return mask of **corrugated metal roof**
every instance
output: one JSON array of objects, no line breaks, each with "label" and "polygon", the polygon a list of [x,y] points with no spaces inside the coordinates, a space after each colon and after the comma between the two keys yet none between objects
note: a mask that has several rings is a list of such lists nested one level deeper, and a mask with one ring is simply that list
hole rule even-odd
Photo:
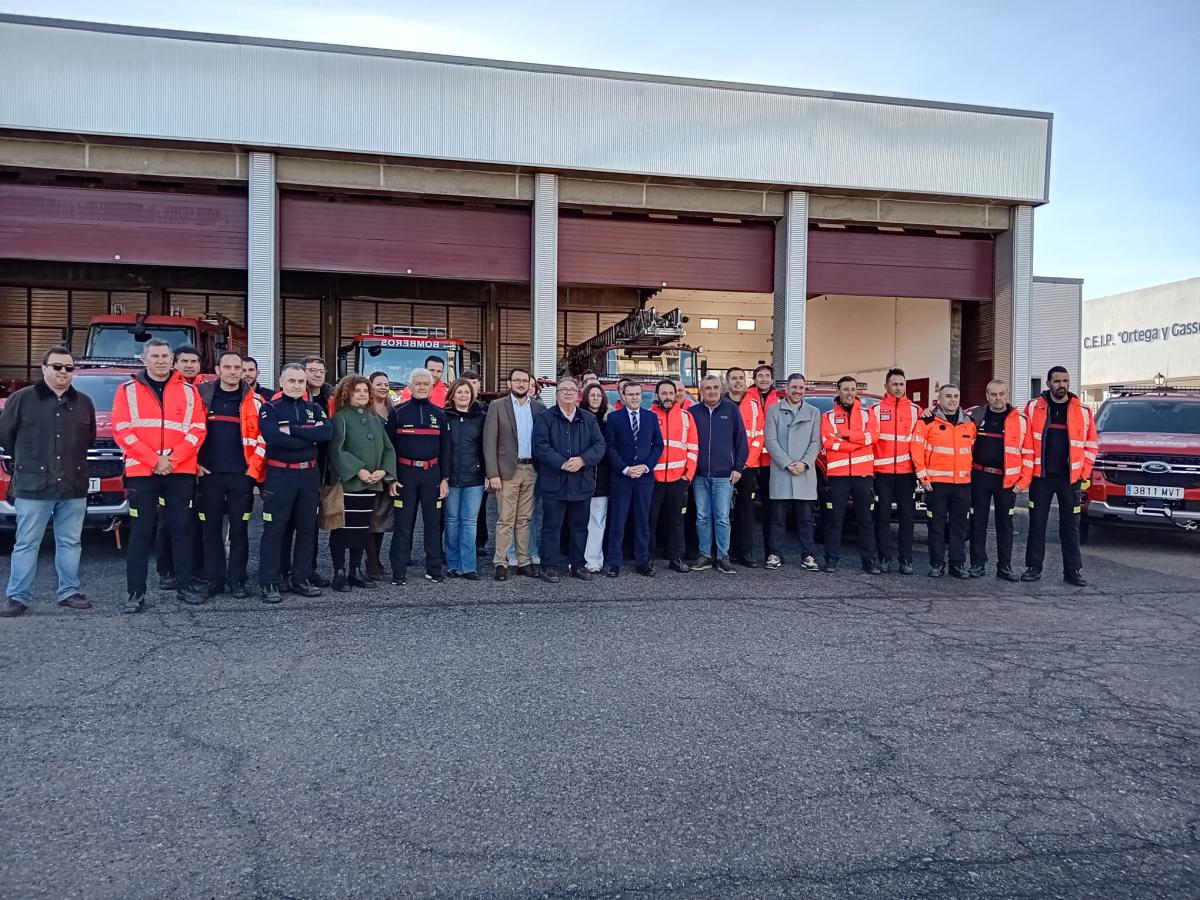
[{"label": "corrugated metal roof", "polygon": [[370,154],[581,172],[601,172],[790,186],[1042,202],[1046,201],[1051,117],[1046,113],[824,92],[219,35],[200,34],[0,15],[0,77],[9,88],[0,95],[0,128]]}]

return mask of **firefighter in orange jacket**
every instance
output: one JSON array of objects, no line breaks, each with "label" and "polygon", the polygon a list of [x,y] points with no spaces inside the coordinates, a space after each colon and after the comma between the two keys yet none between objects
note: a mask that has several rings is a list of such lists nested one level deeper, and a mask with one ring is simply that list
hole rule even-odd
[{"label": "firefighter in orange jacket", "polygon": [[[156,556],[155,560],[160,589],[169,590],[187,587],[177,582],[175,556],[187,552],[188,543],[181,543],[179,534],[172,534],[164,518],[160,518],[156,535]],[[193,345],[185,344],[174,348],[174,369],[186,383],[199,388],[203,378],[200,351]],[[197,517],[192,530],[191,551],[193,557],[192,570],[194,577],[199,581],[204,567],[204,555],[201,524]]]},{"label": "firefighter in orange jacket", "polygon": [[830,411],[822,416],[821,427],[822,447],[825,459],[826,488],[824,531],[825,559],[823,572],[836,571],[841,545],[842,528],[850,500],[854,500],[860,555],[863,569],[870,574],[881,574],[875,543],[872,519],[874,496],[873,476],[875,455],[874,448],[878,435],[870,416],[857,397],[858,385],[856,378],[847,375],[837,380],[838,395]]},{"label": "firefighter in orange jacket", "polygon": [[755,552],[755,500],[759,499],[758,490],[758,471],[762,464],[761,458],[765,447],[765,409],[757,389],[748,388],[746,371],[739,367],[730,367],[726,373],[726,386],[729,399],[738,406],[746,433],[749,450],[743,477],[736,488],[731,517],[730,554],[733,562],[752,569],[758,565]]},{"label": "firefighter in orange jacket", "polygon": [[772,520],[772,507],[770,501],[771,461],[766,445],[766,416],[770,407],[780,402],[782,395],[775,385],[775,377],[773,367],[767,364],[760,364],[753,371],[753,384],[749,390],[759,401],[761,416],[755,430],[760,434],[763,445],[757,469],[751,470],[747,467],[746,476],[756,475],[756,497],[761,514],[761,524],[764,549],[764,559],[773,555],[779,555],[778,550],[774,545],[774,533],[771,526]]},{"label": "firefighter in orange jacket", "polygon": [[1049,370],[1047,377],[1048,389],[1028,403],[1025,414],[1027,419],[1026,448],[1029,452],[1031,480],[1029,490],[1030,525],[1026,551],[1026,570],[1021,577],[1021,581],[1038,581],[1041,577],[1045,554],[1045,539],[1050,502],[1057,498],[1059,510],[1059,528],[1065,582],[1081,587],[1087,584],[1082,574],[1082,560],[1079,539],[1079,518],[1081,510],[1081,492],[1089,483],[1098,448],[1098,440],[1093,414],[1070,389],[1070,375],[1064,367],[1056,366]]},{"label": "firefighter in orange jacket", "polygon": [[1013,582],[1020,580],[1011,567],[1013,540],[1013,516],[1017,492],[1027,490],[1032,472],[1032,460],[1025,448],[1027,426],[1024,416],[1008,403],[1008,385],[996,378],[986,386],[987,403],[973,409],[970,414],[977,428],[972,465],[972,506],[970,564],[969,575],[983,578],[988,559],[986,547],[989,513],[994,506],[997,550],[997,579]]},{"label": "firefighter in orange jacket", "polygon": [[685,549],[685,522],[688,505],[689,488],[696,471],[698,460],[698,442],[695,424],[686,410],[679,404],[676,385],[671,379],[658,381],[652,412],[656,415],[664,441],[664,449],[653,471],[655,481],[652,502],[650,524],[652,544],[659,531],[660,521],[666,533],[669,568],[679,574],[691,571],[684,561]]},{"label": "firefighter in orange jacket", "polygon": [[899,574],[913,575],[913,545],[915,525],[915,494],[917,481],[912,456],[912,441],[922,414],[920,407],[906,396],[906,375],[902,369],[894,368],[885,373],[885,397],[870,412],[879,436],[875,449],[874,480],[876,503],[875,517],[876,539],[881,569],[885,572],[891,571],[890,537],[891,507],[895,501],[898,521],[897,560]]},{"label": "firefighter in orange jacket", "polygon": [[[126,555],[127,593],[124,612],[139,613],[144,605],[149,557],[155,542],[155,529],[160,503],[164,505],[170,536],[184,548],[191,544],[194,525],[192,506],[198,452],[206,433],[204,407],[196,388],[171,369],[173,356],[170,346],[161,339],[149,339],[142,353],[146,368],[120,387],[115,395],[112,416],[114,435],[125,456],[125,481],[131,520],[129,543]],[[203,603],[203,596],[192,591],[193,560],[190,552],[183,552],[177,562],[176,598],[188,603]]]},{"label": "firefighter in orange jacket", "polygon": [[[242,358],[236,351],[226,351],[220,355],[217,371],[220,380],[204,383],[198,388],[207,410],[207,436],[200,450],[197,502],[204,543],[204,577],[209,597],[215,597],[227,590],[237,599],[249,598],[247,566],[249,549],[248,527],[253,507],[254,484],[263,481],[265,470],[265,442],[260,434],[259,419],[263,399],[242,381]],[[229,551],[227,560],[223,524],[228,518]]]},{"label": "firefighter in orange jacket", "polygon": [[[448,392],[448,388],[443,377],[445,366],[445,361],[441,356],[431,355],[424,360],[423,367],[429,370],[434,379],[433,386],[429,399],[432,404],[440,408],[445,408]],[[408,402],[412,397],[411,392],[408,387],[404,387],[398,402]]]},{"label": "firefighter in orange jacket", "polygon": [[971,577],[966,568],[966,544],[969,526],[973,450],[976,437],[976,424],[960,407],[960,392],[957,385],[949,383],[942,386],[930,415],[920,420],[913,444],[913,455],[917,478],[926,488],[926,503],[928,511],[929,577],[943,577],[946,570],[946,534],[948,529],[950,574],[963,579]]}]

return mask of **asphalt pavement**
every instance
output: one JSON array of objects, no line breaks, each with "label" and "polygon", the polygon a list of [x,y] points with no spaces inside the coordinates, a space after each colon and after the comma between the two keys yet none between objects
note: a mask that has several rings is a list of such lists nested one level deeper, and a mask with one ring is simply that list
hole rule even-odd
[{"label": "asphalt pavement", "polygon": [[550,586],[519,577],[501,585],[485,580],[425,583],[265,605],[225,598],[191,609],[152,589],[153,606],[139,616],[122,616],[123,559],[106,535],[88,537],[84,573],[96,610],[75,613],[52,605],[51,545],[45,545],[38,585],[45,600],[20,619],[0,621],[3,854],[0,898],[349,898],[353,897],[670,898],[1188,898],[1200,896],[1200,535],[1101,529],[1085,549],[1086,590],[1059,581],[1057,548],[1050,547],[1046,580],[1032,585],[946,579],[762,569],[607,579]]}]

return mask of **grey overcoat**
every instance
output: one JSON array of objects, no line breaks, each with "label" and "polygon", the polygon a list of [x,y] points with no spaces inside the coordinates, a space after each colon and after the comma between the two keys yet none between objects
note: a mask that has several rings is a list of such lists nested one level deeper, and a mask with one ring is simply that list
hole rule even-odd
[{"label": "grey overcoat", "polygon": [[[820,412],[814,405],[804,402],[795,410],[785,399],[768,407],[765,426],[765,445],[771,458],[770,495],[771,499],[812,500],[817,499],[817,486],[816,459],[821,447]],[[792,475],[787,469],[788,464],[801,460],[809,465],[804,474]]]}]

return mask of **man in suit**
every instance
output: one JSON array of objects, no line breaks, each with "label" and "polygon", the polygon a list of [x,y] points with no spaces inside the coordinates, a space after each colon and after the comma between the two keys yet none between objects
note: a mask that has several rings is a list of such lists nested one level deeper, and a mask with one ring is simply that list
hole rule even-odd
[{"label": "man in suit", "polygon": [[494,560],[494,580],[505,581],[508,577],[507,552],[515,540],[518,574],[539,578],[540,573],[533,563],[530,544],[536,474],[532,436],[534,420],[546,411],[544,404],[531,394],[532,377],[528,371],[518,367],[509,372],[509,396],[491,403],[486,414],[483,435],[483,450],[488,488],[498,496],[498,511]]},{"label": "man in suit", "polygon": [[640,384],[631,382],[624,385],[622,393],[622,409],[612,411],[607,420],[605,439],[611,480],[608,516],[608,553],[606,571],[607,577],[618,578],[623,557],[623,545],[628,520],[632,519],[635,559],[638,574],[652,577],[650,517],[654,490],[653,471],[665,447],[657,416],[650,411],[641,409],[642,389]]}]

